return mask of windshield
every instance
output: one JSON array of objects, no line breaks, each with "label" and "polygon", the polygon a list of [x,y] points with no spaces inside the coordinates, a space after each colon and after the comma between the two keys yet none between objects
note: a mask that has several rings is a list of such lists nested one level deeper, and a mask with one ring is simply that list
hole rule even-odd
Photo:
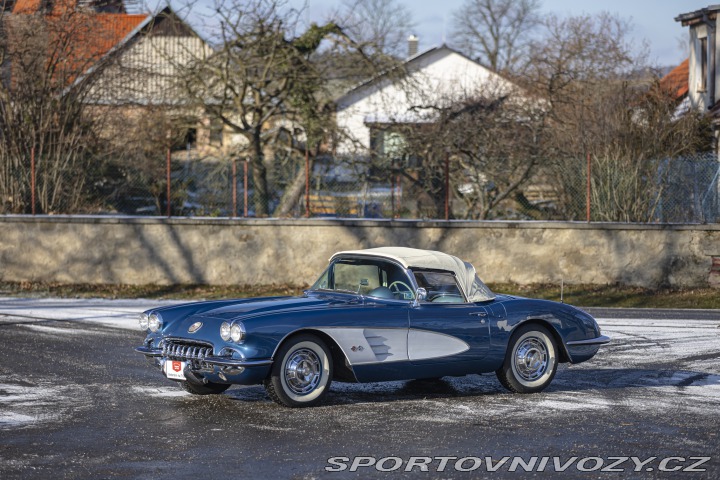
[{"label": "windshield", "polygon": [[391,262],[373,259],[341,258],[334,261],[315,283],[310,290],[318,290],[360,294],[371,297],[399,300],[414,300],[413,286],[404,269]]}]

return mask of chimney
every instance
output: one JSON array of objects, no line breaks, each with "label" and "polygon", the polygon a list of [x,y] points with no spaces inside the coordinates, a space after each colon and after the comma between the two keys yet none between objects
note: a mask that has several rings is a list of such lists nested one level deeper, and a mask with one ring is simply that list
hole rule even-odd
[{"label": "chimney", "polygon": [[418,37],[413,34],[411,34],[408,38],[408,56],[409,58],[415,56],[418,52],[418,47],[419,41]]}]

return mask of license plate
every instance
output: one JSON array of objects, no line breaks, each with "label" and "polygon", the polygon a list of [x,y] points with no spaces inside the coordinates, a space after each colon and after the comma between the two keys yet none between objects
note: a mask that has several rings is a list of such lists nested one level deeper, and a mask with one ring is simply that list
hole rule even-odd
[{"label": "license plate", "polygon": [[186,380],[186,378],[183,371],[187,362],[167,360],[164,365],[164,372],[167,378],[175,380]]}]

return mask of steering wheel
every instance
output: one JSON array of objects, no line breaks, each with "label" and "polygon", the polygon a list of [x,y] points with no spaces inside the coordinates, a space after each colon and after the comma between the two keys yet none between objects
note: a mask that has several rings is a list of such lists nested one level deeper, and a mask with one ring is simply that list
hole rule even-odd
[{"label": "steering wheel", "polygon": [[405,291],[406,291],[412,295],[413,295],[413,292],[411,288],[405,283],[401,281],[395,281],[390,284],[388,288],[394,293],[400,294],[403,293],[403,292],[400,287],[403,287]]}]

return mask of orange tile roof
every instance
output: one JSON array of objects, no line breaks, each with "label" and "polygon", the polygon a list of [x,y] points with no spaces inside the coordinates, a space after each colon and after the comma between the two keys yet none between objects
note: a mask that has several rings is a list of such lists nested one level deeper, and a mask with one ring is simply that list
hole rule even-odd
[{"label": "orange tile roof", "polygon": [[57,72],[56,80],[68,85],[72,83],[80,76],[88,71],[113,48],[120,44],[123,39],[146,19],[146,15],[108,14],[78,14],[58,16],[51,16],[50,22],[54,23],[50,33],[56,39],[49,44],[55,46],[50,53],[50,62],[61,67]]},{"label": "orange tile roof", "polygon": [[677,99],[684,97],[689,92],[689,58],[676,67],[660,80],[660,87],[664,90],[672,94]]},{"label": "orange tile roof", "polygon": [[41,0],[16,0],[12,10],[12,14],[27,14],[36,13],[40,8],[41,4]]},{"label": "orange tile roof", "polygon": [[[113,13],[98,13],[74,10],[78,0],[57,0],[53,5],[52,12],[43,16],[46,22],[48,33],[53,40],[49,42],[50,48],[48,61],[62,67],[56,74],[56,80],[68,84],[84,73],[147,19],[147,15],[136,15]],[[40,11],[42,0],[17,0],[13,9],[13,14],[33,14]]]},{"label": "orange tile roof", "polygon": [[78,38],[78,48],[85,51],[88,55],[99,59],[117,45],[124,39],[148,17],[144,15],[114,14],[103,13],[90,15],[89,21],[92,23],[90,32],[91,38]]}]

